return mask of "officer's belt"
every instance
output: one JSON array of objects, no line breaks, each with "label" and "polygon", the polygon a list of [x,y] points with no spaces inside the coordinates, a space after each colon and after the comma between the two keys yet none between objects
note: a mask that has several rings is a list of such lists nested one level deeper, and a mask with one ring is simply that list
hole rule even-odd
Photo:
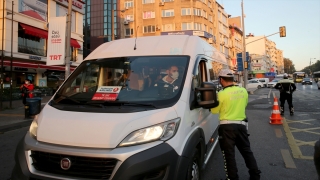
[{"label": "officer's belt", "polygon": [[236,121],[224,120],[220,120],[220,125],[223,124],[239,124],[246,125],[247,123],[247,122],[240,120],[242,121]]}]

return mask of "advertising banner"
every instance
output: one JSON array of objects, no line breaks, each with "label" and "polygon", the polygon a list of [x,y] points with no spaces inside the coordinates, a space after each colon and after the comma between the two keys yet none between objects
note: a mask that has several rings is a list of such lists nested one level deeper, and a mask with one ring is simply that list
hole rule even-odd
[{"label": "advertising banner", "polygon": [[[80,0],[72,0],[72,10],[79,12],[79,13],[84,14],[84,2]],[[66,7],[68,7],[68,0],[54,0],[58,3]]]},{"label": "advertising banner", "polygon": [[19,6],[18,4],[19,9],[19,13],[32,17],[39,20],[47,22],[48,6],[48,0],[19,0]]},{"label": "advertising banner", "polygon": [[47,60],[47,65],[64,65],[65,63],[65,55],[66,29],[66,16],[62,17],[52,17],[50,18],[48,34],[48,41]]},{"label": "advertising banner", "polygon": [[[65,7],[58,4],[56,4],[56,17],[66,16],[68,13],[68,8]],[[76,19],[76,15],[74,11],[72,11],[71,27],[71,31],[74,32],[76,31],[76,25],[75,27]]]}]

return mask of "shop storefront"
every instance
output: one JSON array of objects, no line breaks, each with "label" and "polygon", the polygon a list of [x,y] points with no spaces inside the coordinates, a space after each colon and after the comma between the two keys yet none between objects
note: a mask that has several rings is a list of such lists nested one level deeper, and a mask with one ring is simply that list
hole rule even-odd
[{"label": "shop storefront", "polygon": [[[5,59],[4,63],[4,67],[3,71],[4,77],[4,82],[3,87],[6,88],[10,87],[10,77],[12,77],[12,85],[14,88],[19,87],[23,84],[25,79],[30,79],[35,86],[44,87],[49,87],[55,89],[63,82],[65,74],[65,67],[63,66],[48,66],[43,63],[45,62],[34,62],[18,61],[16,60],[12,62],[12,73],[10,70],[10,60]],[[73,66],[71,66],[71,71],[72,71],[76,68]]]}]

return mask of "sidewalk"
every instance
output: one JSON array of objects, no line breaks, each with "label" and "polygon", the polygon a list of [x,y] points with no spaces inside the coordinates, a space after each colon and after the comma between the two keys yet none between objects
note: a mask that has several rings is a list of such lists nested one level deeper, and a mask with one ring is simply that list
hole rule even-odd
[{"label": "sidewalk", "polygon": [[[10,105],[10,101],[6,101],[2,102],[2,106],[3,108],[0,112],[0,133],[3,133],[7,131],[19,128],[28,126],[32,123],[32,119],[26,119],[25,116],[25,111],[23,103],[22,105],[22,100],[15,100],[13,101],[12,102],[12,107],[13,108],[9,109]],[[50,100],[52,96],[43,96],[41,100],[41,108]]]}]

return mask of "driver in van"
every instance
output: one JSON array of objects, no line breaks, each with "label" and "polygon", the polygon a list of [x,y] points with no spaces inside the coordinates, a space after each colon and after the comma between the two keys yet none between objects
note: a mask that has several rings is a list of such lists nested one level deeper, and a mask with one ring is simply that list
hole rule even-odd
[{"label": "driver in van", "polygon": [[[162,83],[169,84],[173,85],[173,89],[176,90],[178,90],[180,83],[179,78],[178,80],[179,76],[179,70],[177,66],[173,65],[169,67],[166,71],[167,75],[163,77],[161,81],[160,82]],[[157,83],[153,86],[158,86],[158,83]]]}]

